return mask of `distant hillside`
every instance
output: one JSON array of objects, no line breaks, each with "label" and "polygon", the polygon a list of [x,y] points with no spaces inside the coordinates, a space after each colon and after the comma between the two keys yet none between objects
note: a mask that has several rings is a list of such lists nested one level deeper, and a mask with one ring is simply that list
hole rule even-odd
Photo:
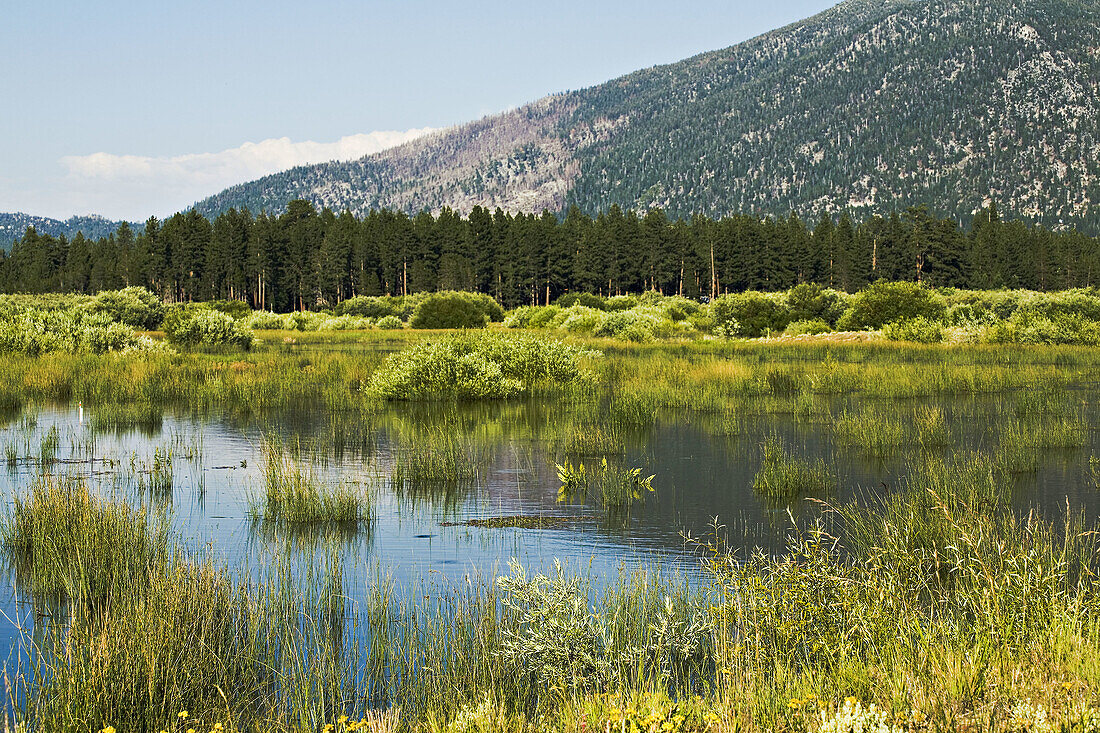
[{"label": "distant hillside", "polygon": [[1007,215],[1028,217],[1055,227],[1074,225],[1100,232],[1100,0],[849,0],[824,13],[726,49],[635,73],[585,90],[548,97],[519,109],[448,130],[357,161],[304,166],[228,189],[196,205],[207,216],[235,206],[277,211],[294,197],[359,214],[380,206],[412,212],[448,206],[466,213],[476,204],[516,211],[562,210],[574,203],[591,214],[614,203],[630,208],[663,207],[673,216],[751,211],[783,215],[793,209],[809,217],[850,208],[856,215],[928,203],[934,211],[966,220],[987,201],[996,201]]},{"label": "distant hillside", "polygon": [[45,217],[33,216],[21,213],[0,213],[0,247],[8,249],[13,241],[23,236],[28,226],[32,226],[41,234],[46,234],[56,237],[63,235],[70,239],[78,232],[82,232],[86,238],[96,239],[107,236],[117,230],[121,223],[98,216],[75,216],[63,221]]}]

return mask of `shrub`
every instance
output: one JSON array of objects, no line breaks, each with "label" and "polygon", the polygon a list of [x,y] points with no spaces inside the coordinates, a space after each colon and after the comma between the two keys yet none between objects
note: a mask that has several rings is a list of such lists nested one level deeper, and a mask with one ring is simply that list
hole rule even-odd
[{"label": "shrub", "polygon": [[75,309],[70,311],[60,310],[45,311],[29,310],[7,314],[0,321],[0,352],[25,354],[30,356],[54,352],[77,353],[83,352],[100,353],[133,349],[146,350],[157,348],[156,342],[144,337],[137,337],[129,327],[114,321],[105,313],[91,313]]},{"label": "shrub", "polygon": [[188,309],[170,309],[164,323],[166,334],[170,342],[189,347],[202,346],[252,348],[253,336],[250,330],[227,314],[212,310],[196,308]]},{"label": "shrub", "polygon": [[1100,345],[1100,322],[1075,314],[1056,314],[1051,317],[1035,316],[1027,311],[1019,311],[1010,323],[1017,343],[1027,344]]},{"label": "shrub", "polygon": [[323,322],[328,318],[325,314],[306,311],[296,311],[286,316],[288,328],[300,331],[317,331]]},{"label": "shrub", "polygon": [[404,324],[398,316],[394,315],[390,315],[380,318],[375,325],[380,329],[385,330],[396,330],[404,328]]},{"label": "shrub", "polygon": [[694,331],[692,324],[685,320],[671,321],[663,308],[652,306],[640,306],[630,310],[610,313],[594,331],[595,336],[613,337],[636,342],[647,342],[660,338],[666,338],[674,334],[685,334]]},{"label": "shrub", "polygon": [[391,357],[372,377],[371,389],[384,399],[488,399],[513,397],[539,386],[567,384],[580,378],[579,358],[588,352],[558,342],[512,336],[463,336],[433,341],[423,341]]},{"label": "shrub", "polygon": [[238,320],[247,318],[251,315],[252,311],[251,307],[245,302],[240,300],[214,300],[204,303],[209,308],[224,313]]},{"label": "shrub", "polygon": [[509,562],[510,574],[496,579],[501,591],[501,603],[506,612],[502,620],[500,650],[503,661],[522,676],[530,676],[542,688],[587,687],[605,682],[611,675],[610,655],[606,651],[598,619],[589,607],[589,594],[576,575],[567,576],[556,561],[554,578],[539,574],[529,578],[516,560]]},{"label": "shrub", "polygon": [[142,287],[128,287],[121,290],[103,292],[96,296],[91,308],[92,312],[107,314],[111,319],[136,329],[151,330],[158,328],[163,320],[165,311],[162,303],[154,294]]},{"label": "shrub", "polygon": [[794,286],[787,294],[787,303],[790,310],[790,318],[795,321],[810,321],[821,320],[830,325],[834,325],[847,308],[848,296],[835,290],[825,289],[814,283],[804,283]]},{"label": "shrub", "polygon": [[567,308],[577,305],[600,310],[607,310],[608,306],[604,298],[594,294],[582,292],[571,292],[563,295],[555,301],[556,305],[563,308]]},{"label": "shrub", "polygon": [[338,304],[335,311],[336,315],[348,315],[366,318],[380,319],[389,316],[395,316],[402,320],[407,319],[405,299],[393,296],[356,296]]},{"label": "shrub", "polygon": [[770,332],[779,332],[786,328],[791,319],[791,313],[784,297],[752,291],[737,294],[722,296],[714,300],[711,307],[716,327],[722,329],[726,334],[755,338]]},{"label": "shrub", "polygon": [[813,319],[811,320],[800,320],[791,322],[784,331],[784,335],[790,336],[811,335],[831,332],[831,326],[825,321],[820,319]]},{"label": "shrub", "polygon": [[[495,314],[489,304],[499,307],[490,297],[478,294],[453,291],[430,294],[417,305],[409,322],[410,327],[417,329],[441,329],[484,328]],[[502,311],[499,320],[504,320]]]},{"label": "shrub", "polygon": [[610,316],[607,312],[579,305],[575,305],[558,313],[548,325],[572,333],[592,334],[603,325],[604,321]]},{"label": "shrub", "polygon": [[606,309],[612,311],[619,311],[632,309],[639,304],[638,298],[634,296],[626,296],[621,295],[608,297],[605,301]]},{"label": "shrub", "polygon": [[929,320],[942,321],[946,311],[945,299],[918,283],[878,281],[854,296],[851,305],[837,323],[839,330],[850,330],[878,329],[888,323],[922,317]]},{"label": "shrub", "polygon": [[243,322],[248,328],[256,330],[285,330],[291,327],[286,316],[266,311],[255,311]]},{"label": "shrub", "polygon": [[884,325],[882,330],[885,337],[890,340],[923,343],[938,343],[944,341],[945,329],[942,323],[922,317],[891,322]]},{"label": "shrub", "polygon": [[509,313],[504,320],[504,327],[509,328],[530,328],[535,329],[548,327],[562,311],[561,306],[553,305],[551,306],[520,306]]}]

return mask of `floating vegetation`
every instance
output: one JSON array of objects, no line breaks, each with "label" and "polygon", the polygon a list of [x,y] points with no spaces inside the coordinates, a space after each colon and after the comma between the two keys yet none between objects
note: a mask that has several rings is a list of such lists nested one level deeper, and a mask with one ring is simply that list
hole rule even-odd
[{"label": "floating vegetation", "polygon": [[507,528],[534,529],[546,529],[566,527],[576,523],[577,519],[572,517],[537,515],[513,515],[482,518],[476,518],[460,521],[442,522],[440,526],[449,527],[462,526],[494,529]]}]

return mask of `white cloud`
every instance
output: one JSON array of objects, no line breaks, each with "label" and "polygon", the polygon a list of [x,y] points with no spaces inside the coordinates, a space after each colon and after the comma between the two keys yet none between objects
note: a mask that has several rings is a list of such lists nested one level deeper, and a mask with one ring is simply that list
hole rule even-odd
[{"label": "white cloud", "polygon": [[350,135],[330,143],[309,141],[295,142],[286,137],[245,143],[238,147],[212,153],[197,153],[166,157],[124,155],[101,152],[88,155],[63,157],[59,160],[66,172],[66,188],[85,204],[120,212],[132,218],[136,212],[161,215],[173,212],[227,187],[296,166],[333,160],[351,160],[395,146],[434,131],[433,127],[402,131],[380,131]]}]

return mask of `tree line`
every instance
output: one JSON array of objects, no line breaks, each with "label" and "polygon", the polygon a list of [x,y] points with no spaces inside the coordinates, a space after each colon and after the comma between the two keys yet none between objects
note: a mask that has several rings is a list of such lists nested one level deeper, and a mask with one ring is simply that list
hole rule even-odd
[{"label": "tree line", "polygon": [[922,207],[856,221],[848,214],[807,223],[794,213],[783,219],[740,214],[716,219],[703,216],[672,220],[660,208],[637,214],[614,205],[593,218],[572,207],[564,216],[505,213],[476,207],[465,217],[445,207],[438,215],[376,210],[361,218],[295,200],[279,215],[231,209],[210,220],[193,210],[160,221],[151,217],[138,232],[125,223],[112,235],[92,240],[79,233],[70,239],[39,234],[31,227],[0,259],[0,288],[5,292],[94,292],[140,284],[170,302],[222,299],[246,301],[252,308],[281,312],[331,307],[355,295],[398,295],[437,290],[467,290],[490,294],[506,307],[549,303],[569,291],[611,295],[652,290],[697,298],[747,290],[779,291],[806,281],[853,292],[876,280],[915,281],[936,287],[1057,289],[1093,286],[1100,272],[1098,240],[1073,231],[1056,232],[1019,221],[1003,221],[995,205],[984,208],[965,229],[952,219],[936,218]]}]

